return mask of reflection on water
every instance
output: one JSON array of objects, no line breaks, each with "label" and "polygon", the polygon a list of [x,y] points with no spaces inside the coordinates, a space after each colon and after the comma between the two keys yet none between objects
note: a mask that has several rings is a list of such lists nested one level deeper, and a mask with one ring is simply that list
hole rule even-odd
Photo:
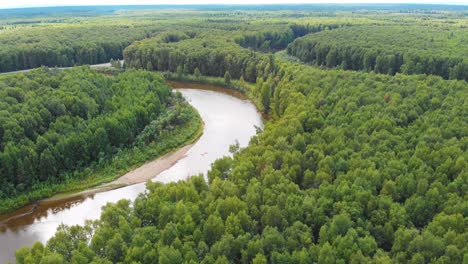
[{"label": "reflection on water", "polygon": [[[206,172],[213,161],[225,155],[230,155],[228,146],[238,141],[241,147],[246,146],[251,138],[256,132],[255,126],[262,127],[261,116],[251,103],[235,93],[226,94],[224,89],[220,89],[212,86],[204,87],[197,85],[196,89],[178,89],[184,96],[199,112],[204,122],[204,133],[193,147],[187,152],[186,156],[169,168],[161,173],[153,180],[165,183],[183,180],[190,176]],[[122,188],[90,195],[73,197],[55,201],[44,201],[21,209],[11,214],[0,217],[0,263],[14,260],[14,251],[23,246],[30,246],[36,241],[46,242],[50,238],[61,223],[68,225],[83,225],[85,221],[99,218],[102,206],[110,202],[115,202],[121,199],[129,199],[133,200],[141,193],[145,191],[145,184],[138,184]],[[171,83],[175,88],[181,88],[181,84]],[[210,88],[207,90],[200,90],[200,88]],[[182,87],[191,87],[186,84]]]},{"label": "reflection on water", "polygon": [[69,209],[79,204],[88,199],[93,199],[95,195],[91,195],[87,196],[76,196],[68,198],[55,201],[40,202],[40,203],[27,206],[21,209],[16,212],[10,214],[4,215],[0,218],[0,232],[4,232],[8,229],[14,232],[21,230],[24,226],[29,225],[33,223],[37,220],[39,221],[43,218],[47,218],[49,214],[55,214],[66,209]]}]

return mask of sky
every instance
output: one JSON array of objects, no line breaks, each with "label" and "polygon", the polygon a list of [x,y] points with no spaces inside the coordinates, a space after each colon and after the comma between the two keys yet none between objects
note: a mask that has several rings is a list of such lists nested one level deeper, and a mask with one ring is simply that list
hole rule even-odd
[{"label": "sky", "polygon": [[417,3],[440,4],[455,4],[468,5],[468,0],[170,0],[172,1],[164,0],[0,0],[0,8],[34,7],[45,6],[66,6],[89,5],[144,5],[187,4],[265,4],[298,3]]}]

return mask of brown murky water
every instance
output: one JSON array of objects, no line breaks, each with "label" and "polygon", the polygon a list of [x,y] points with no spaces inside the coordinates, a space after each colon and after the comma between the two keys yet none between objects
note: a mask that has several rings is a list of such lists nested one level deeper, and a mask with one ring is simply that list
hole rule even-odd
[{"label": "brown murky water", "polygon": [[[213,86],[193,85],[177,83],[171,83],[199,112],[204,122],[204,133],[194,146],[190,149],[185,157],[181,159],[170,168],[160,174],[152,180],[166,183],[182,180],[192,175],[206,173],[212,162],[221,157],[230,155],[228,146],[238,141],[241,147],[246,147],[250,139],[256,132],[255,126],[262,127],[262,118],[253,104],[238,93]],[[14,251],[23,246],[30,246],[36,241],[46,242],[54,234],[56,229],[60,224],[73,225],[83,225],[85,221],[99,218],[102,206],[109,202],[115,202],[121,199],[135,199],[140,193],[145,191],[145,184],[137,184],[122,188],[86,196],[80,196],[54,201],[41,202],[36,205],[27,206],[9,215],[0,218],[0,263],[14,261]]]}]

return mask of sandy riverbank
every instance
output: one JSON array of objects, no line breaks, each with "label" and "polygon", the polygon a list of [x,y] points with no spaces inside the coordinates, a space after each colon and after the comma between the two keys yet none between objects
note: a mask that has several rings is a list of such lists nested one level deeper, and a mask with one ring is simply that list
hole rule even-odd
[{"label": "sandy riverbank", "polygon": [[117,179],[107,184],[104,184],[103,187],[110,185],[110,186],[117,185],[130,185],[145,182],[153,178],[154,178],[162,172],[169,168],[173,165],[179,160],[185,157],[187,152],[192,148],[194,144],[190,144],[179,149],[171,153],[169,153],[153,161],[147,163],[140,167],[129,172]]},{"label": "sandy riverbank", "polygon": [[181,159],[185,157],[187,153],[193,146],[196,142],[185,146],[175,151],[171,152],[156,159],[157,160],[150,161],[139,167],[128,172],[114,181],[86,190],[80,192],[64,194],[59,194],[39,201],[39,203],[45,203],[74,197],[91,195],[97,193],[111,190],[131,185],[145,182],[154,178],[162,172],[168,169]]}]

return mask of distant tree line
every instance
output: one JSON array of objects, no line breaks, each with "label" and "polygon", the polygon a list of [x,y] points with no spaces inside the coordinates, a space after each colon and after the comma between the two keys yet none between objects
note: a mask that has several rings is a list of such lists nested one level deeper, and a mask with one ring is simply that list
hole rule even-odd
[{"label": "distant tree line", "polygon": [[123,56],[123,49],[134,41],[149,37],[160,29],[159,25],[151,26],[132,27],[117,25],[109,25],[101,27],[80,25],[80,26],[61,28],[63,27],[33,27],[29,29],[14,29],[4,30],[0,36],[0,72],[5,72],[35,68],[43,66],[56,67],[54,66],[62,67],[87,64],[95,64],[108,62],[112,59],[121,59]]},{"label": "distant tree line", "polygon": [[426,74],[439,75],[446,79],[455,79],[468,80],[468,47],[464,42],[468,35],[465,30],[453,28],[449,30],[437,27],[405,26],[354,26],[309,35],[295,40],[288,48],[288,53],[297,57],[303,61],[315,65],[333,68],[337,67],[347,70],[362,70],[393,75],[397,73],[412,74]]},{"label": "distant tree line", "polygon": [[[271,28],[247,31],[240,36],[235,38],[235,42],[243,47],[246,47],[265,52],[281,50],[286,48],[292,41],[309,33],[313,33],[336,28],[343,26],[342,24],[330,24],[326,25],[320,24],[300,24],[294,23],[287,27],[281,27],[275,30],[276,29]],[[263,24],[262,27],[266,27]]]}]

